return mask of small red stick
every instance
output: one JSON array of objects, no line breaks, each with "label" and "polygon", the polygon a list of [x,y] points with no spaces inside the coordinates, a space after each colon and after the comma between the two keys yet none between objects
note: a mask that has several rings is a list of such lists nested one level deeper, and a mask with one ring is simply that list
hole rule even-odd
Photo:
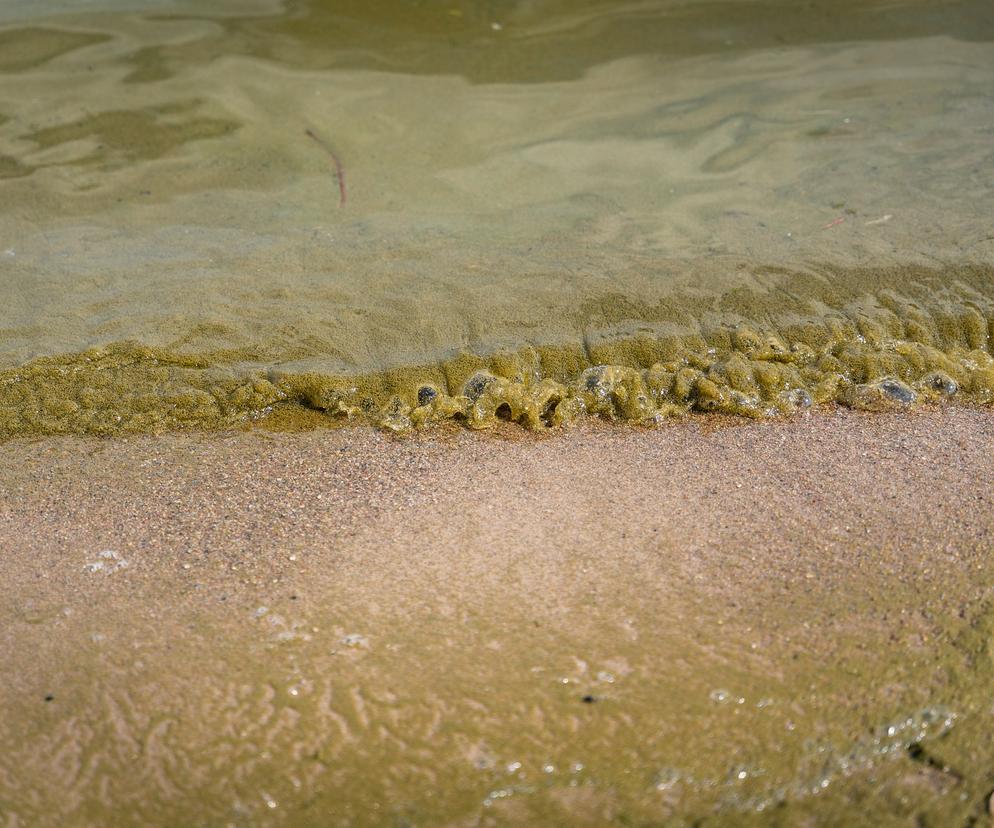
[{"label": "small red stick", "polygon": [[838,217],[832,221],[825,225],[824,225],[822,229],[828,229],[835,226],[839,225],[845,221],[845,217]]},{"label": "small red stick", "polygon": [[330,145],[317,136],[311,129],[305,129],[305,134],[312,139],[328,153],[334,163],[335,175],[338,183],[340,198],[340,207],[344,206],[346,202],[346,188],[344,168],[339,158]]}]

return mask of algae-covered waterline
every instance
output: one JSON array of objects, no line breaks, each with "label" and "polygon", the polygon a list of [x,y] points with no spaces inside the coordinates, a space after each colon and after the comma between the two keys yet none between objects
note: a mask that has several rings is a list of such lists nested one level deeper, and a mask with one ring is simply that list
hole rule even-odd
[{"label": "algae-covered waterline", "polygon": [[994,316],[994,157],[994,13],[987,2],[812,3],[708,2],[387,3],[241,2],[108,2],[4,3],[0,17],[0,435],[154,432],[187,427],[215,429],[257,421],[294,429],[362,420],[404,430],[452,418],[487,426],[499,415],[542,429],[590,411],[643,423],[692,409],[763,417],[829,401],[873,409],[949,395],[984,404],[994,398],[994,370],[989,343]]}]

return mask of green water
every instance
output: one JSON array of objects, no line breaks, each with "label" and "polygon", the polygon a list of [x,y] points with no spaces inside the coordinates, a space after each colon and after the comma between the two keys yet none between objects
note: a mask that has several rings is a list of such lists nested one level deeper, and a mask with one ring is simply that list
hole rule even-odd
[{"label": "green water", "polygon": [[[260,420],[297,428],[360,419],[403,430],[454,416],[484,426],[498,413],[540,428],[592,410],[642,422],[695,408],[763,416],[826,400],[875,407],[949,395],[984,403],[994,398],[994,369],[989,344],[994,316],[994,149],[994,12],[987,2],[931,3],[693,3],[666,0],[650,3],[215,3],[182,3],[4,4],[0,26],[0,435],[219,427]],[[582,372],[607,365],[607,380]]]}]

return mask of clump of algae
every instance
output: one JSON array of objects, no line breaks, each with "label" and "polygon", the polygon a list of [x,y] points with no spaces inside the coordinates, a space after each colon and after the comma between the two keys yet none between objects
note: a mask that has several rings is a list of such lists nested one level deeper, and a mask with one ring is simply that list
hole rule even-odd
[{"label": "clump of algae", "polygon": [[940,315],[882,313],[851,318],[843,314],[768,330],[743,324],[685,336],[616,338],[594,348],[573,344],[503,351],[484,356],[463,353],[440,364],[353,375],[244,370],[212,358],[188,356],[127,341],[63,356],[40,358],[0,373],[0,438],[35,435],[152,433],[181,429],[217,430],[258,423],[283,429],[303,429],[352,423],[370,424],[401,433],[455,420],[473,428],[486,428],[503,419],[534,429],[557,427],[589,415],[648,425],[691,412],[710,412],[754,418],[776,416],[831,402],[869,411],[898,410],[927,401],[951,398],[981,405],[994,403],[994,358],[991,353],[994,322],[972,306],[961,305]]}]

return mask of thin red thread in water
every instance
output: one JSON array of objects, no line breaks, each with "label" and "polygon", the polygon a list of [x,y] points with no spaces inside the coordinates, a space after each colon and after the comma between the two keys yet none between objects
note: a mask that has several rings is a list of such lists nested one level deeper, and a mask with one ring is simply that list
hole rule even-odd
[{"label": "thin red thread in water", "polygon": [[346,202],[346,188],[344,168],[339,158],[330,145],[317,136],[311,129],[305,129],[305,134],[313,140],[327,152],[333,162],[340,195],[340,207],[344,206]]}]

